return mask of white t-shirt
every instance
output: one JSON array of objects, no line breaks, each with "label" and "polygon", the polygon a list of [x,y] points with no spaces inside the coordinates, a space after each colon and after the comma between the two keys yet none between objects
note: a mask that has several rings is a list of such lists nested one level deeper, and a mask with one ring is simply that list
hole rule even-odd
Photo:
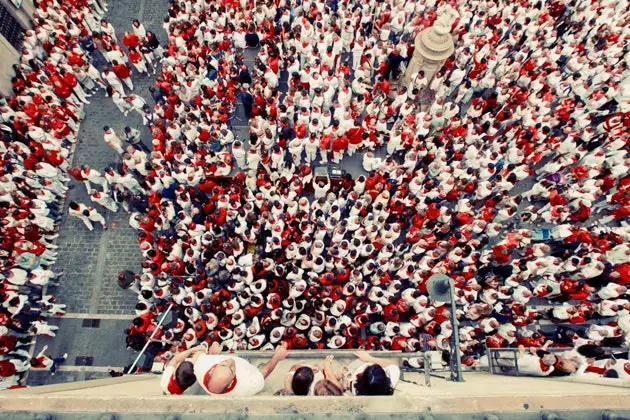
[{"label": "white t-shirt", "polygon": [[163,392],[168,395],[172,395],[176,393],[169,389],[169,385],[175,374],[176,366],[166,366],[162,374],[160,381],[160,385]]},{"label": "white t-shirt", "polygon": [[519,373],[527,375],[538,376],[548,376],[553,372],[554,368],[553,366],[543,366],[541,358],[536,355],[530,354],[524,354],[518,357],[518,367]]},{"label": "white t-shirt", "polygon": [[[400,370],[398,366],[394,365],[389,365],[384,368],[385,373],[390,380],[392,388],[395,388],[400,377]],[[353,375],[351,385],[352,395],[357,395],[355,390],[354,384],[357,379],[358,375],[362,374],[366,368],[372,365],[371,363],[364,363],[356,369]]]},{"label": "white t-shirt", "polygon": [[229,392],[219,395],[242,396],[247,396],[254,395],[262,391],[265,384],[265,380],[262,374],[258,369],[242,358],[234,356],[222,355],[213,355],[203,354],[197,360],[194,367],[194,372],[198,382],[207,393],[214,395],[220,394],[214,394],[208,391],[204,382],[205,375],[213,366],[227,359],[232,359],[235,363],[237,381],[235,387]]}]

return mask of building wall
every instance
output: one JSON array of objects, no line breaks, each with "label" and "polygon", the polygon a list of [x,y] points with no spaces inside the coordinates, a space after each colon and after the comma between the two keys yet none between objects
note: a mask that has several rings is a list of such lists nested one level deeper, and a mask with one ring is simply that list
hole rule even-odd
[{"label": "building wall", "polygon": [[[17,63],[19,59],[19,52],[0,34],[0,95],[7,96],[12,93],[11,84],[11,79],[14,75],[12,65]],[[0,0],[0,2],[20,23],[26,29],[32,28],[31,19],[34,9],[34,5],[32,0],[23,0],[21,6],[18,10],[10,0]]]}]

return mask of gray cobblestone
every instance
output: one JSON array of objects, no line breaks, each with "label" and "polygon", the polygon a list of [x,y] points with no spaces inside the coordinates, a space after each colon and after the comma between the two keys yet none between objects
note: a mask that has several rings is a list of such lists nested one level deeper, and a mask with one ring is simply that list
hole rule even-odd
[{"label": "gray cobblestone", "polygon": [[[110,230],[106,234],[98,227],[89,232],[80,220],[68,217],[67,206],[70,200],[92,205],[83,184],[71,181],[72,188],[67,199],[58,240],[59,256],[55,269],[66,273],[58,289],[51,288],[50,292],[56,295],[59,302],[67,304],[67,312],[86,313],[90,311],[93,295],[96,294],[96,309],[98,313],[119,314],[131,313],[137,298],[131,293],[120,290],[116,283],[116,274],[123,269],[139,271],[141,260],[134,230],[128,226],[128,214],[122,210],[117,213],[112,213],[96,206],[106,219]],[[102,90],[90,98],[91,103],[85,106],[85,118],[81,125],[79,134],[80,142],[77,146],[73,160],[73,167],[85,164],[100,171],[119,160],[118,155],[103,142],[103,126],[110,126],[121,135],[126,124],[141,130],[145,144],[151,143],[148,129],[142,125],[140,116],[132,112],[125,118]],[[119,37],[131,28],[131,20],[138,17],[141,2],[137,0],[110,0],[107,19],[113,24]],[[168,9],[168,0],[151,0],[145,2],[143,22],[147,30],[153,31],[164,44],[167,38],[161,24]],[[134,92],[152,103],[148,88],[154,84],[154,76],[143,76],[133,73]],[[100,282],[95,282],[101,239],[103,234],[107,235],[105,258],[102,282],[99,290],[94,290]]]}]

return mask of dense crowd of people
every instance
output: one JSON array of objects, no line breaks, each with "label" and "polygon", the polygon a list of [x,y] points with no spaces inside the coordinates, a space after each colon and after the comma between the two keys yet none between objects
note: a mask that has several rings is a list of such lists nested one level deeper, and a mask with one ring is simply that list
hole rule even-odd
[{"label": "dense crowd of people", "polygon": [[57,247],[54,243],[61,218],[59,204],[67,194],[69,158],[78,140],[77,134],[82,115],[82,104],[89,103],[88,98],[95,87],[89,80],[95,69],[91,63],[90,34],[99,28],[92,24],[101,19],[108,8],[100,1],[85,1],[63,2],[59,0],[38,0],[33,17],[33,28],[25,33],[20,60],[13,68],[15,74],[12,80],[14,96],[0,99],[1,126],[0,133],[0,303],[0,388],[22,386],[22,374],[32,367],[54,371],[56,366],[64,361],[67,356],[55,357],[45,354],[45,349],[35,356],[29,350],[34,337],[39,335],[54,337],[58,327],[47,322],[49,316],[65,314],[65,305],[56,302],[53,296],[45,292],[48,285],[58,285],[63,273],[52,271],[57,257]]},{"label": "dense crowd of people", "polygon": [[[479,367],[487,348],[522,347],[524,372],[542,376],[586,372],[615,377],[629,376],[617,351],[627,349],[630,315],[627,287],[630,282],[628,142],[630,130],[630,16],[626,1],[469,2],[357,1],[343,3],[282,0],[260,4],[197,0],[171,3],[163,28],[170,34],[166,48],[136,20],[119,45],[114,28],[96,13],[83,13],[84,25],[95,34],[72,44],[72,36],[45,38],[51,24],[42,19],[26,54],[29,72],[16,81],[16,98],[2,108],[4,118],[49,106],[55,113],[84,101],[91,90],[102,85],[123,114],[135,110],[151,130],[152,144],[150,153],[134,128],[121,133],[104,126],[104,141],[123,158],[123,168],[68,168],[63,161],[50,164],[38,150],[32,135],[45,139],[75,126],[79,119],[68,117],[63,128],[14,123],[10,134],[26,140],[5,153],[24,166],[25,180],[10,172],[15,185],[30,185],[30,175],[55,183],[45,209],[56,215],[55,197],[63,196],[66,173],[85,183],[93,200],[107,210],[128,209],[144,260],[141,273],[120,273],[119,284],[138,293],[137,317],[127,332],[127,346],[140,351],[152,335],[149,353],[168,360],[174,354],[243,349],[289,349],[332,348],[450,351],[451,324],[447,305],[428,298],[425,285],[431,274],[444,273],[455,281],[462,363]],[[456,51],[431,79],[421,70],[404,78],[417,34],[435,24],[450,27]],[[183,366],[178,391],[196,380],[210,393],[224,393],[236,379],[239,364],[223,360]],[[72,86],[66,75],[76,73],[79,80],[62,102],[38,101],[26,90],[58,75],[60,86]],[[361,151],[364,174],[339,178],[316,176],[315,166],[341,162]],[[162,64],[152,95],[154,106],[133,93],[131,67],[141,74],[154,70]],[[42,220],[46,217],[17,203],[37,202],[30,186],[19,199],[7,192],[7,217]],[[95,207],[71,202],[69,213],[82,219],[88,228],[103,219]],[[241,106],[248,121],[249,139],[236,137],[231,120]],[[42,265],[54,263],[54,246],[38,237]],[[96,72],[85,52],[108,63],[104,73]],[[158,328],[159,319],[170,305],[175,318]],[[218,366],[225,369],[216,387],[208,384]],[[244,58],[247,47],[257,52],[253,66]],[[62,8],[51,6],[48,15],[66,16]],[[16,252],[32,249],[12,239]],[[568,349],[562,353],[548,353],[549,347]],[[555,330],[539,327],[543,324],[559,324]],[[5,308],[13,298],[5,293]],[[426,106],[420,99],[435,98]]]},{"label": "dense crowd of people", "polygon": [[[137,317],[127,334],[130,347],[142,348],[167,304],[174,303],[178,320],[158,330],[154,348],[156,354],[218,341],[224,349],[271,349],[284,341],[291,348],[350,348],[449,351],[451,328],[447,307],[426,297],[426,280],[434,273],[445,273],[455,280],[463,363],[477,366],[487,347],[541,347],[547,342],[574,350],[553,358],[552,367],[531,374],[570,374],[606,362],[614,349],[627,346],[629,258],[627,148],[629,127],[628,12],[621,4],[609,2],[481,3],[363,2],[337,3],[279,2],[260,4],[250,12],[248,5],[195,1],[173,2],[163,25],[170,37],[154,92],[153,151],[127,168],[138,176],[140,190],[132,191],[113,183],[116,190],[130,194],[126,204],[134,208],[130,223],[140,231],[139,244],[146,259],[132,286],[138,293]],[[439,15],[456,39],[455,53],[430,81],[422,71],[411,75],[409,87],[400,82],[417,33],[435,24]],[[361,150],[365,175],[337,180],[313,177],[316,163],[337,162]],[[251,127],[249,139],[233,139],[230,117],[239,99]],[[242,49],[259,47],[253,67],[246,66]],[[418,101],[427,88],[436,96],[431,105],[423,108]],[[540,319],[563,325],[552,331],[536,328]],[[520,181],[532,186],[519,195]],[[552,234],[542,241],[541,232]]]}]

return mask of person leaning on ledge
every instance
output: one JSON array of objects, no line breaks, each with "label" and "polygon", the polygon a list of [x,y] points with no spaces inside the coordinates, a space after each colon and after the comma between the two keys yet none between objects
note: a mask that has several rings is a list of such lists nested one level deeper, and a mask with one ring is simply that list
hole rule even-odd
[{"label": "person leaning on ledge", "polygon": [[282,345],[278,346],[270,360],[259,370],[244,359],[231,355],[221,355],[219,346],[214,346],[209,350],[210,354],[198,353],[193,357],[194,372],[198,382],[207,393],[213,395],[250,396],[257,394],[263,390],[266,378],[271,374],[278,362],[285,359],[288,354],[286,344],[282,342]]}]

